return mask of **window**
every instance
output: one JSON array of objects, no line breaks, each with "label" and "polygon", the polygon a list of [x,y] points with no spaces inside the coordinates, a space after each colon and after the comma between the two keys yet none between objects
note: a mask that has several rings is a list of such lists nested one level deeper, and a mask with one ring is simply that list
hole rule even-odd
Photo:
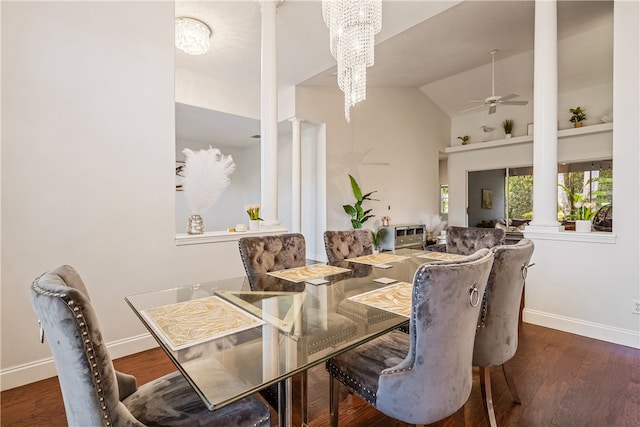
[{"label": "window", "polygon": [[440,188],[440,216],[446,219],[448,215],[449,192],[448,185],[441,185]]},{"label": "window", "polygon": [[532,197],[533,191],[533,167],[521,167],[519,168],[509,168],[507,175],[507,215],[510,226],[515,218],[520,224],[531,219],[533,214],[533,201]]},{"label": "window", "polygon": [[[576,204],[588,203],[592,204],[591,208],[594,213],[603,206],[612,205],[613,185],[612,160],[607,160],[567,163],[563,163],[558,166],[558,221],[565,222],[575,219],[576,211]],[[533,217],[533,203],[532,199],[533,187],[533,167],[508,168],[506,187],[507,199],[507,214],[510,225],[525,222]]]},{"label": "window", "polygon": [[587,203],[594,214],[601,206],[612,205],[613,185],[612,160],[604,160],[564,164],[560,164],[558,170],[558,221],[575,219],[577,206]]}]

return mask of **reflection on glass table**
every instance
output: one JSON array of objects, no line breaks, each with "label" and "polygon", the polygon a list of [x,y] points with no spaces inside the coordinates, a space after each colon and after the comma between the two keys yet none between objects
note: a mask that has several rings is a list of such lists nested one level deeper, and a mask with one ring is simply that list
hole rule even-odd
[{"label": "reflection on glass table", "polygon": [[[290,377],[328,359],[398,327],[407,322],[407,318],[388,311],[348,299],[353,296],[383,288],[396,282],[412,282],[414,273],[418,266],[430,261],[416,257],[423,252],[414,252],[387,268],[345,261],[339,265],[346,271],[297,283],[269,275],[234,278],[129,296],[125,299],[166,353],[191,384],[210,410],[216,410],[234,401],[275,384],[281,384],[279,415],[281,425],[290,425],[290,388]],[[228,324],[239,321],[238,329],[229,328],[228,332],[214,328],[215,336],[208,338],[199,337],[185,346],[172,345],[149,313],[157,313],[160,307],[184,308],[183,303],[194,301],[192,308],[196,314],[192,319],[181,310],[176,310],[179,315],[172,324],[170,317],[172,310],[161,311],[165,328],[175,327],[183,336],[189,329],[188,321],[194,320],[199,331],[206,330],[207,315],[211,318],[211,323],[221,324],[217,310],[207,311],[211,300],[215,298],[237,310],[225,310]],[[256,319],[255,326],[243,323],[248,318]]]}]

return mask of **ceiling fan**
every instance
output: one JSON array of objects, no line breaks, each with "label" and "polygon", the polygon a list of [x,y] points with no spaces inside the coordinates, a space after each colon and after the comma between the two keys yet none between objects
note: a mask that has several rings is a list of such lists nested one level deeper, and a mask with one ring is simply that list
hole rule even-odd
[{"label": "ceiling fan", "polygon": [[498,51],[495,49],[490,51],[492,58],[492,94],[484,100],[471,100],[468,102],[481,103],[481,105],[476,106],[460,111],[465,112],[489,106],[489,110],[488,114],[492,114],[496,112],[497,106],[498,104],[509,105],[527,105],[529,101],[511,101],[511,99],[518,97],[520,94],[513,93],[503,96],[495,95],[495,55]]}]

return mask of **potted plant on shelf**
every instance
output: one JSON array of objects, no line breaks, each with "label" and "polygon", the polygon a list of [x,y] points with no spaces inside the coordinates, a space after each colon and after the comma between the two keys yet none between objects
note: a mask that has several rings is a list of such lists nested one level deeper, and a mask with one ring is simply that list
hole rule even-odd
[{"label": "potted plant on shelf", "polygon": [[363,210],[362,203],[366,200],[377,200],[370,197],[375,191],[363,194],[359,185],[353,176],[349,175],[349,176],[353,194],[356,199],[356,203],[353,205],[343,205],[343,208],[346,213],[351,216],[351,224],[354,229],[358,229],[362,228],[363,223],[373,216],[371,213],[372,209]]},{"label": "potted plant on shelf", "polygon": [[564,190],[567,195],[567,198],[571,204],[572,208],[571,212],[565,216],[568,219],[575,221],[575,231],[580,232],[591,232],[592,219],[595,215],[597,211],[597,204],[594,202],[586,201],[585,196],[581,193],[571,189],[571,188],[562,184],[557,185]]},{"label": "potted plant on shelf", "polygon": [[372,235],[372,241],[375,253],[380,251],[380,246],[385,235],[387,230],[384,228],[380,228],[376,231],[371,231]]},{"label": "potted plant on shelf", "polygon": [[463,135],[465,136],[460,136],[456,138],[460,140],[462,141],[462,145],[467,145],[470,137],[467,135]]},{"label": "potted plant on shelf", "polygon": [[255,204],[253,205],[245,205],[245,209],[249,217],[249,223],[250,221],[249,229],[252,231],[258,231],[260,227],[260,221],[264,221],[260,216],[260,205]]},{"label": "potted plant on shelf", "polygon": [[576,208],[576,216],[575,226],[576,232],[591,232],[592,220],[596,213],[596,204],[592,202],[587,202],[579,201],[574,203],[574,207]]},{"label": "potted plant on shelf", "polygon": [[569,121],[573,123],[574,124],[574,128],[577,128],[582,127],[582,121],[586,120],[586,112],[579,106],[575,108],[570,108],[569,111],[572,115]]},{"label": "potted plant on shelf", "polygon": [[504,130],[506,139],[507,138],[511,138],[514,125],[514,120],[512,119],[506,119],[502,122],[502,126]]}]

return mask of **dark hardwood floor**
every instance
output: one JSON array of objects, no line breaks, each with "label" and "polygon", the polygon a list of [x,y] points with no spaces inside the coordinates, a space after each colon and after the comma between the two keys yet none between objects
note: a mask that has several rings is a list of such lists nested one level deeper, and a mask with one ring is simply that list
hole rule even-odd
[{"label": "dark hardwood floor", "polygon": [[[640,350],[608,343],[524,323],[517,354],[507,365],[512,372],[520,393],[522,405],[514,404],[499,369],[492,374],[495,408],[498,426],[551,426],[640,427]],[[57,378],[51,378],[1,393],[0,422],[2,426],[59,426],[67,424]],[[356,397],[341,389],[340,425],[351,427],[387,427],[408,425],[388,418]],[[116,369],[136,375],[139,385],[173,370],[173,365],[160,349],[156,349],[114,360]],[[328,426],[328,376],[323,365],[311,369],[308,373],[310,426]],[[477,374],[474,370],[474,381],[471,395],[465,407],[449,418],[433,425],[438,427],[469,426],[488,426],[483,410]],[[294,401],[294,421],[299,420],[298,407]],[[272,425],[278,425],[273,411]]]}]

